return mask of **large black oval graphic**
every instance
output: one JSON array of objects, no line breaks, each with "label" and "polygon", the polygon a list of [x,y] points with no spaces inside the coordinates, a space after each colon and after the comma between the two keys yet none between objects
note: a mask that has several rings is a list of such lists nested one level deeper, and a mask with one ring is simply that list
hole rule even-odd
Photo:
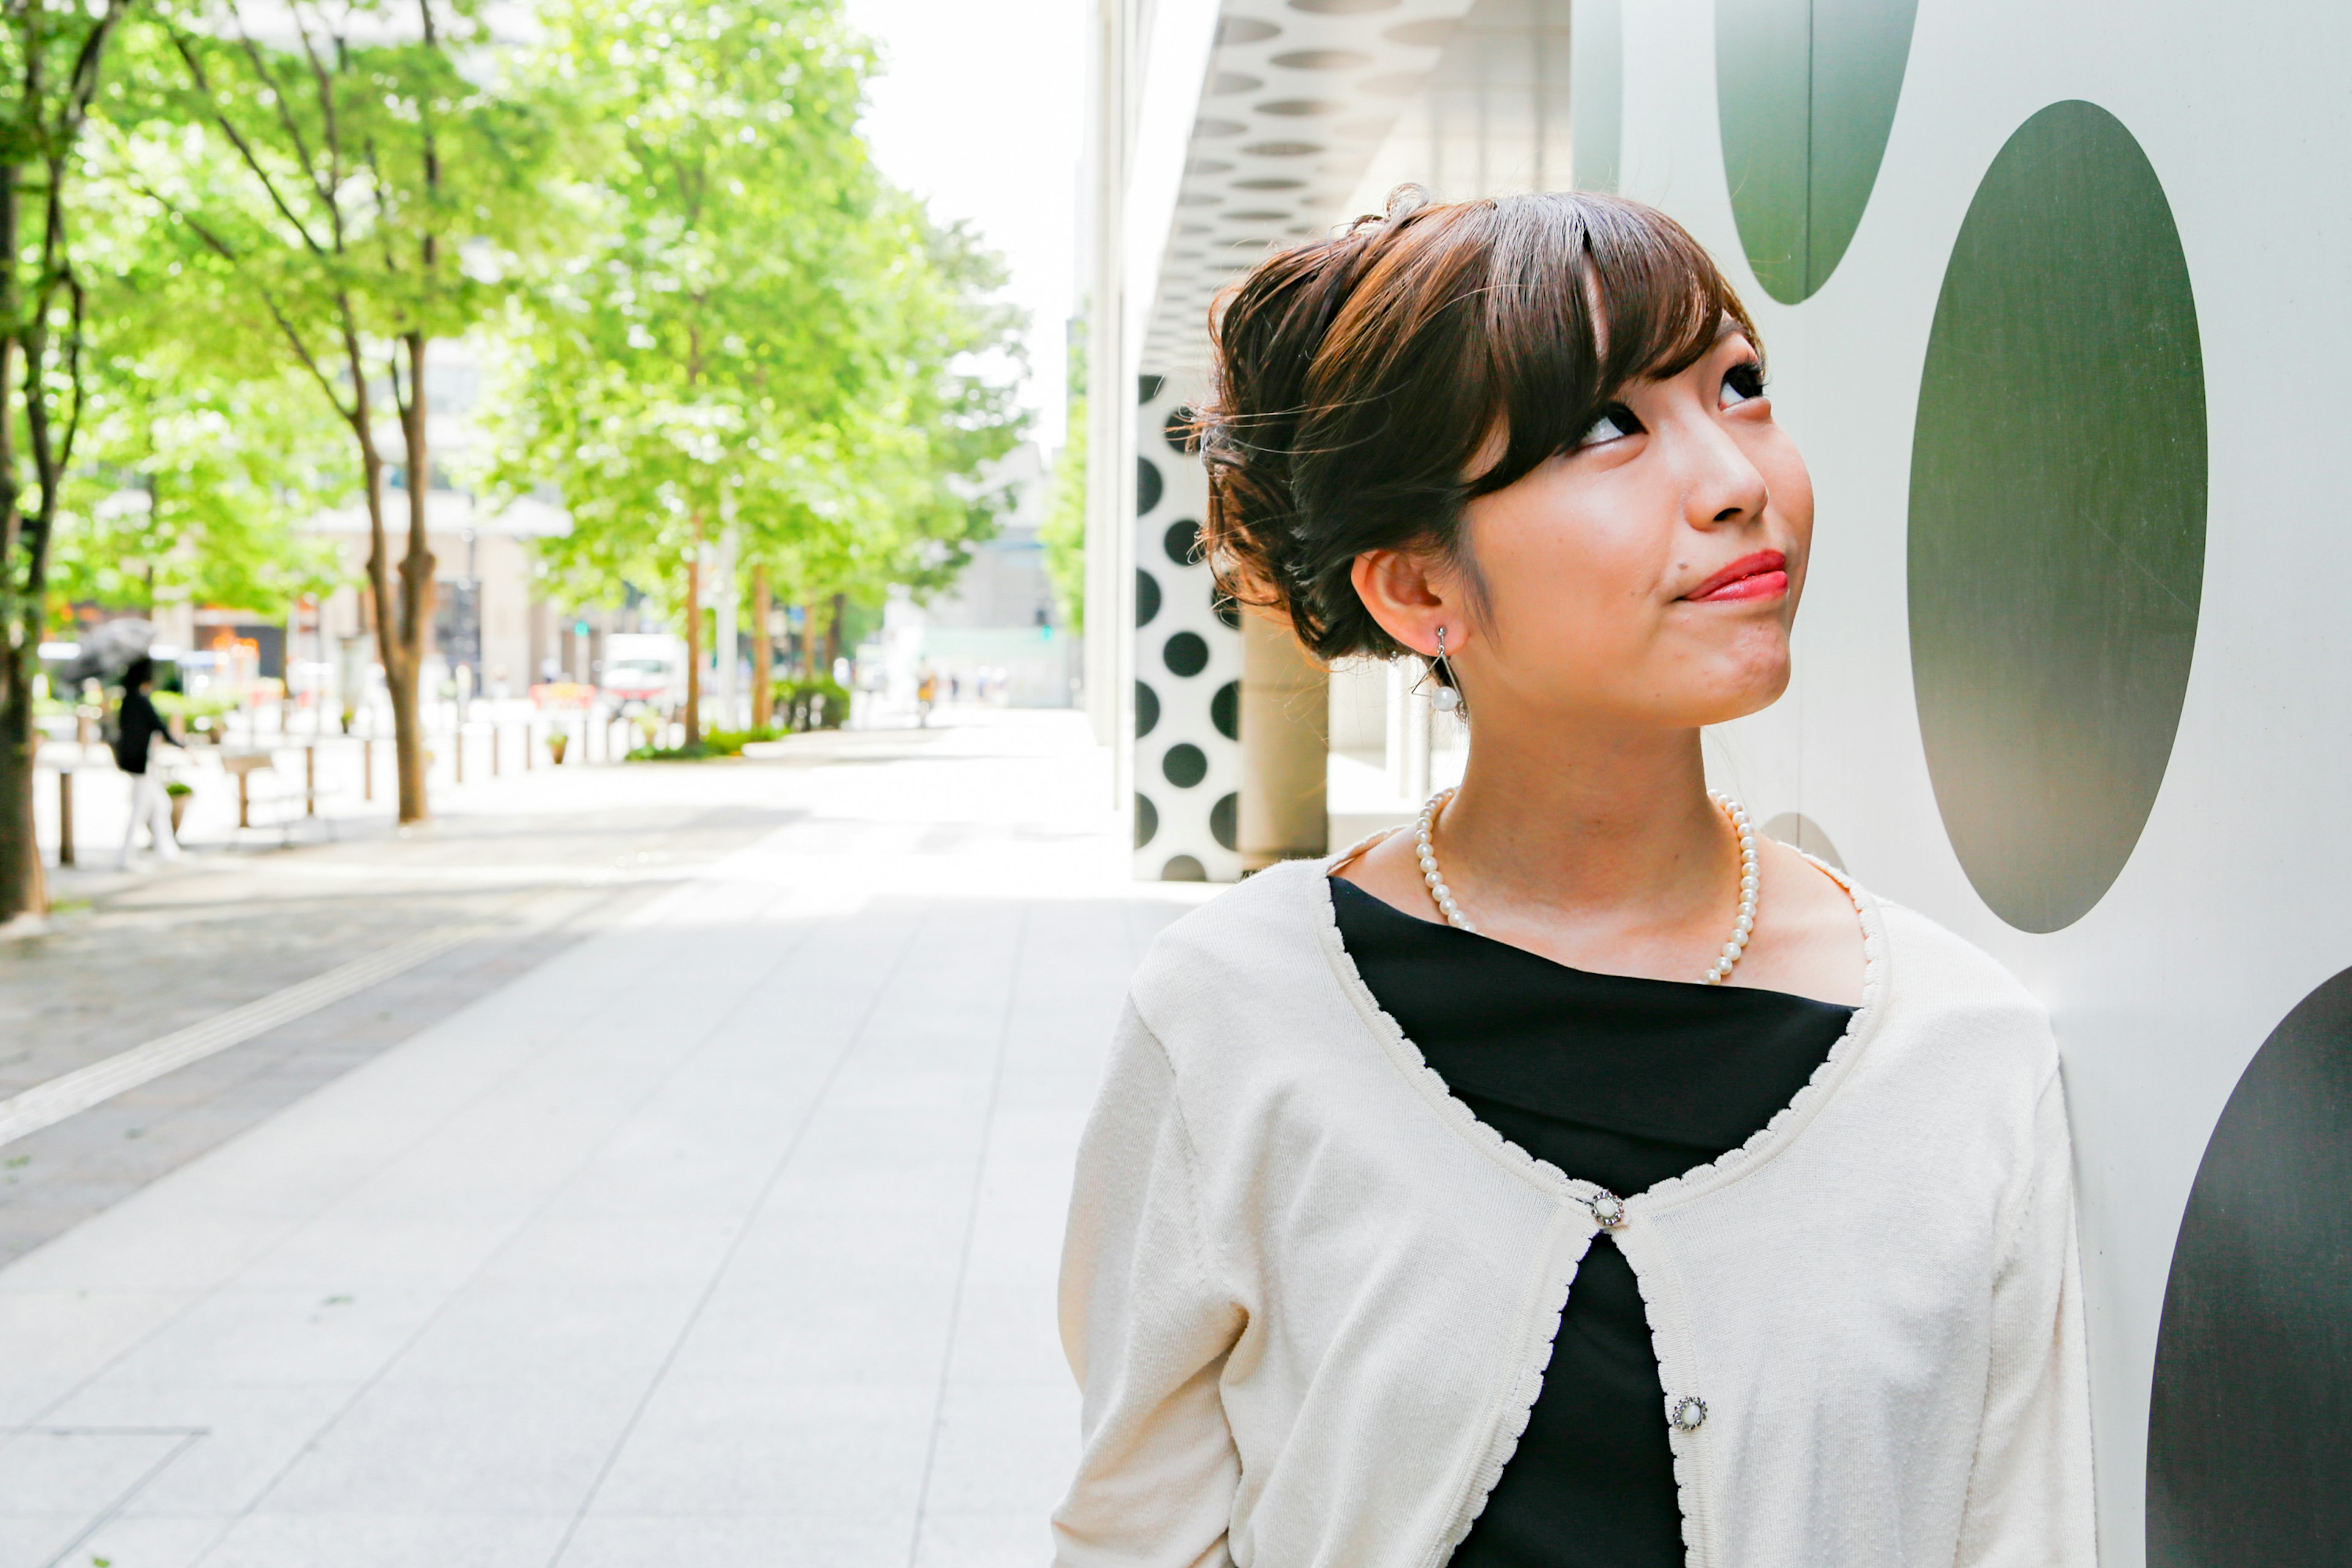
[{"label": "large black oval graphic", "polygon": [[2094,104],[2069,100],[2041,110],[2011,136],[1979,184],[1952,251],[1934,318],[1916,413],[1910,485],[1907,581],[1915,693],[1935,795],[1951,843],[1978,893],[2011,926],[2043,933],[2071,925],[2101,899],[2129,859],[2162,784],[2189,677],[2200,600],[2207,508],[2206,405],[2197,316],[2182,247],[2157,174],[2125,126]]},{"label": "large black oval graphic", "polygon": [[2149,1568],[2238,1568],[2246,1563],[2341,1563],[2352,1530],[2352,970],[2315,990],[2272,1034],[2239,1079],[2206,1148],[2179,1233],[2160,1322],[2152,1390],[2145,1498]]},{"label": "large black oval graphic", "polygon": [[1731,203],[1743,249],[1766,292],[1792,305],[1810,297],[1827,281],[1854,237],[1877,177],[1901,93],[1914,27],[1916,0],[1717,0],[1716,46],[1719,131]]}]

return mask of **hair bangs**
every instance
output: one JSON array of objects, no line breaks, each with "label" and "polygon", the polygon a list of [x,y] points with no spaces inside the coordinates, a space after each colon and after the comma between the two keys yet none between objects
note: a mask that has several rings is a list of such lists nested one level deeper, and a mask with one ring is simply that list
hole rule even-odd
[{"label": "hair bangs", "polygon": [[1527,198],[1494,249],[1486,324],[1489,353],[1489,417],[1506,437],[1500,456],[1467,485],[1472,497],[1505,489],[1544,461],[1573,448],[1608,404],[1633,381],[1667,379],[1686,370],[1711,351],[1727,317],[1754,342],[1757,335],[1746,310],[1705,250],[1677,224],[1644,205],[1590,195]]}]

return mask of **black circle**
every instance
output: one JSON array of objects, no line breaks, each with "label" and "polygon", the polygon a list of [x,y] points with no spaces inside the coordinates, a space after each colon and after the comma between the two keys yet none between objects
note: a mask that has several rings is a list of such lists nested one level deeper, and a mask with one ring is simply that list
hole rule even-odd
[{"label": "black circle", "polygon": [[1199,674],[1208,662],[1208,647],[1204,639],[1196,633],[1186,631],[1172,635],[1163,647],[1163,662],[1171,673],[1186,678]]},{"label": "black circle", "polygon": [[1210,814],[1210,826],[1213,836],[1221,847],[1229,851],[1236,849],[1238,805],[1237,793],[1227,793],[1215,803]]},{"label": "black circle", "polygon": [[1139,457],[1137,460],[1137,489],[1136,510],[1138,517],[1147,515],[1160,503],[1163,491],[1163,482],[1156,467],[1146,458]]},{"label": "black circle", "polygon": [[2352,1531],[2352,1447],[2342,1437],[2352,1423],[2352,969],[2313,991],[2273,1032],[2240,1078],[2206,1146],[2179,1227],[2159,1324],[2151,1393],[2146,1486],[2147,1552],[2149,1568],[2205,1568],[2218,1564],[2340,1561]]},{"label": "black circle", "polygon": [[1139,628],[1149,624],[1158,614],[1161,605],[1161,591],[1154,577],[1139,567],[1137,571],[1136,594],[1136,624]]},{"label": "black circle", "polygon": [[1201,748],[1189,742],[1181,742],[1168,749],[1162,759],[1161,771],[1169,782],[1180,788],[1191,788],[1200,784],[1207,773],[1207,759]]},{"label": "black circle", "polygon": [[1179,405],[1167,416],[1162,427],[1163,438],[1171,449],[1186,457],[1196,456],[1198,450],[1197,440],[1192,426],[1195,413],[1188,406]]},{"label": "black circle", "polygon": [[1163,536],[1163,549],[1170,560],[1179,566],[1190,566],[1199,562],[1200,523],[1198,520],[1186,518],[1171,524]]},{"label": "black circle", "polygon": [[1139,738],[1148,735],[1156,725],[1160,716],[1160,706],[1155,691],[1148,683],[1137,679],[1134,691],[1135,735]]},{"label": "black circle", "polygon": [[2191,669],[2205,552],[2207,476],[2205,395],[2197,318],[2185,257],[2161,184],[2137,143],[2112,114],[2073,100],[2042,110],[2011,137],[1981,182],[1954,246],[1933,321],[1916,415],[1910,486],[1907,578],[1915,693],[1932,784],[1949,838],[1976,890],[2002,920],[2025,931],[2054,932],[2088,912],[2121,873],[2150,814],[2168,765]]},{"label": "black circle", "polygon": [[1856,5],[1789,5],[1753,0],[1716,0],[1716,49],[1721,148],[1736,226],[1757,279],[1775,300],[1794,305],[1824,285],[1854,237],[1879,170],[1904,83],[1917,0],[1881,0]]},{"label": "black circle", "polygon": [[1213,696],[1210,707],[1213,722],[1219,732],[1228,740],[1239,741],[1239,710],[1240,689],[1238,680],[1229,680],[1220,687]]},{"label": "black circle", "polygon": [[1213,586],[1211,597],[1213,613],[1220,623],[1229,629],[1236,630],[1240,627],[1241,611],[1238,603],[1233,596]]},{"label": "black circle", "polygon": [[1135,847],[1139,849],[1148,845],[1156,834],[1158,824],[1158,815],[1155,806],[1149,797],[1138,792],[1134,798]]},{"label": "black circle", "polygon": [[1163,868],[1160,879],[1171,881],[1187,881],[1204,882],[1208,879],[1205,868],[1195,857],[1186,854],[1180,854],[1171,858]]},{"label": "black circle", "polygon": [[1761,829],[1766,836],[1794,847],[1840,870],[1846,869],[1845,863],[1823,829],[1811,818],[1798,812],[1783,812],[1767,821]]},{"label": "black circle", "polygon": [[1138,377],[1139,403],[1147,405],[1153,401],[1160,395],[1165,384],[1165,377],[1157,374],[1144,374]]}]

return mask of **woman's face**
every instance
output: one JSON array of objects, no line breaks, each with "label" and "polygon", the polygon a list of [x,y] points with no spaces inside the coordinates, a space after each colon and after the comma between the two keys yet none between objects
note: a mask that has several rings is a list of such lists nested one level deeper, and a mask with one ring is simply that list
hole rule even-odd
[{"label": "woman's face", "polygon": [[1812,519],[1811,479],[1794,444],[1774,420],[1756,350],[1729,321],[1711,350],[1680,375],[1629,386],[1573,449],[1465,509],[1465,537],[1485,588],[1484,602],[1456,612],[1447,637],[1470,710],[1502,707],[1684,728],[1720,722],[1762,709],[1783,692],[1790,674],[1789,636],[1803,579]]}]

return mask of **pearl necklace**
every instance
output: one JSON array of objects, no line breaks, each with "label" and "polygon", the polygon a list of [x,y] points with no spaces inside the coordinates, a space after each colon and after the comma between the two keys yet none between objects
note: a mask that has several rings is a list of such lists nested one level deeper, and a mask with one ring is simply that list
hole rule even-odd
[{"label": "pearl necklace", "polygon": [[[1736,968],[1752,934],[1758,905],[1759,858],[1755,834],[1745,808],[1729,796],[1710,790],[1709,797],[1730,821],[1738,836],[1740,861],[1739,902],[1731,935],[1703,978],[1706,984],[1721,985]],[[1450,787],[1434,795],[1420,812],[1416,824],[1417,855],[1422,874],[1435,904],[1450,926],[1475,934],[1477,929],[1463,912],[1439,870],[1431,838],[1437,815],[1457,792]]]}]

